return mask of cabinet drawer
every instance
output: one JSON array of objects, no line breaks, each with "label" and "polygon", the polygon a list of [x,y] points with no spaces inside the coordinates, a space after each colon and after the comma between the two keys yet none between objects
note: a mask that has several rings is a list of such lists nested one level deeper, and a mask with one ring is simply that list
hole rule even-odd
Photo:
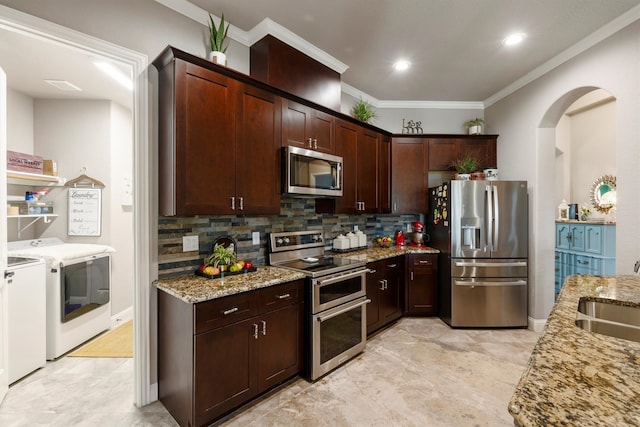
[{"label": "cabinet drawer", "polygon": [[194,309],[195,323],[195,333],[197,334],[255,316],[258,314],[258,291],[252,291],[196,304]]},{"label": "cabinet drawer", "polygon": [[264,288],[259,290],[259,312],[262,313],[275,310],[284,307],[296,304],[302,301],[303,299],[304,280],[296,280],[298,281],[289,282]]},{"label": "cabinet drawer", "polygon": [[595,258],[581,255],[575,255],[575,274],[589,274],[594,272],[599,269],[599,260]]},{"label": "cabinet drawer", "polygon": [[437,268],[437,254],[411,254],[408,258],[408,268]]}]

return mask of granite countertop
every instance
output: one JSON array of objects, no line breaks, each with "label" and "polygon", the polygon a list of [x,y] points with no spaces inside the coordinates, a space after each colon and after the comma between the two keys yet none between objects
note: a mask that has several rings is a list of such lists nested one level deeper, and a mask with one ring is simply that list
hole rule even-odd
[{"label": "granite countertop", "polygon": [[268,266],[256,266],[258,271],[228,276],[222,278],[210,279],[195,275],[182,276],[174,278],[157,280],[154,285],[158,288],[189,303],[196,303],[218,298],[301,279],[306,276],[302,273],[287,269]]},{"label": "granite countertop", "polygon": [[535,347],[509,405],[508,409],[516,424],[524,427],[533,426],[587,426],[640,425],[640,364],[640,343],[616,338],[583,330],[575,325],[578,302],[582,296],[595,300],[617,300],[623,305],[640,306],[640,276],[635,275],[603,276],[575,276],[568,278],[548,319],[542,335]]},{"label": "granite countertop", "polygon": [[[279,284],[300,279],[306,276],[302,273],[287,269],[269,266],[257,266],[257,271],[248,273],[229,276],[222,278],[210,279],[194,275],[190,275],[167,279],[161,279],[154,282],[155,287],[189,303],[196,303]],[[388,248],[368,248],[352,252],[340,253],[331,253],[331,255],[341,257],[349,257],[370,262],[402,255],[409,253],[438,253],[438,250],[432,248],[394,247]]]},{"label": "granite countertop", "polygon": [[438,254],[439,250],[429,247],[421,247],[421,248],[409,246],[393,246],[388,248],[376,247],[372,247],[351,252],[331,252],[331,255],[335,257],[347,257],[365,261],[368,263],[378,261],[378,260],[390,258],[407,254],[421,253],[434,254]]}]

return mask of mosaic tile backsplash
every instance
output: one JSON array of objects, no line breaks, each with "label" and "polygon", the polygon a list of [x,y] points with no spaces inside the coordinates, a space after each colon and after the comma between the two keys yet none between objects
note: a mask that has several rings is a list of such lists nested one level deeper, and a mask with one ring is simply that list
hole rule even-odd
[{"label": "mosaic tile backsplash", "polygon": [[[257,264],[268,264],[268,237],[270,232],[297,231],[312,229],[323,229],[328,250],[334,237],[354,230],[355,225],[367,235],[369,241],[379,235],[393,236],[396,230],[407,230],[407,224],[420,219],[420,215],[331,215],[315,213],[315,199],[297,198],[281,198],[281,214],[276,216],[207,216],[185,217],[160,217],[158,227],[158,255],[160,279],[191,274],[211,251],[213,243],[218,237],[229,236],[237,242],[237,252],[239,259],[251,260]],[[199,251],[182,252],[182,237],[188,235],[199,235]],[[260,245],[252,245],[252,232],[260,232]]]}]

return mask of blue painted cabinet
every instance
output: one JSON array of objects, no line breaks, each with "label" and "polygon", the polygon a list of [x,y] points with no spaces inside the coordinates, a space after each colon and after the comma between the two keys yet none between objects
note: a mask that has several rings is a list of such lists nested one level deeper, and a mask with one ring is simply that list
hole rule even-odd
[{"label": "blue painted cabinet", "polygon": [[556,299],[567,277],[574,274],[603,275],[615,274],[615,224],[600,224],[569,221],[565,222],[556,222],[555,271],[555,291]]}]

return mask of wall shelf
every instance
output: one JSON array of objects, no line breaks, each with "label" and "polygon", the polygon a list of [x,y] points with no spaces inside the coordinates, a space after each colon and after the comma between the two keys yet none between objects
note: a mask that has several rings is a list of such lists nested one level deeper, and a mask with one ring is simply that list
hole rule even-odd
[{"label": "wall shelf", "polygon": [[66,178],[54,176],[37,174],[15,171],[7,171],[7,183],[11,184],[29,186],[39,186],[58,187],[63,186],[66,182]]}]

